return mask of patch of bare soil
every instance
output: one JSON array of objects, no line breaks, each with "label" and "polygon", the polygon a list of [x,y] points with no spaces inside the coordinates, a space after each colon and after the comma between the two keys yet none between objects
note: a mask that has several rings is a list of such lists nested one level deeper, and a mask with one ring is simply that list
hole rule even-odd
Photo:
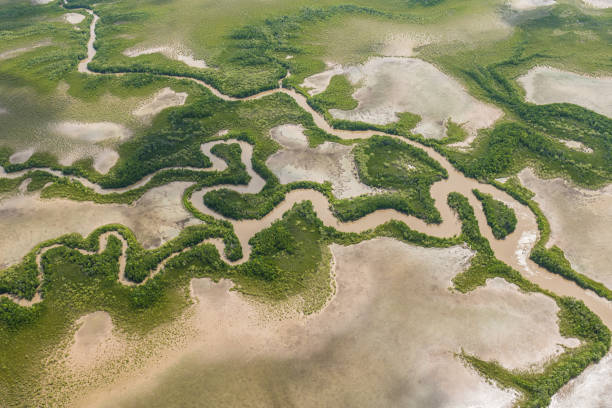
[{"label": "patch of bare soil", "polygon": [[281,183],[285,184],[297,181],[313,181],[321,183],[327,181],[331,182],[334,195],[339,198],[349,198],[365,194],[376,193],[377,190],[362,183],[359,178],[353,156],[351,152],[353,147],[331,142],[325,142],[314,148],[309,147],[308,137],[303,133],[303,127],[296,125],[282,125],[271,129],[270,136],[284,148],[268,158],[266,164],[279,179]]},{"label": "patch of bare soil", "polygon": [[536,66],[518,79],[519,84],[525,89],[527,101],[539,104],[562,103],[570,103],[575,104],[612,118],[612,77],[594,77],[561,70],[545,66]]},{"label": "patch of bare soil", "polygon": [[269,308],[231,290],[231,283],[224,281],[217,283],[204,279],[192,281],[192,294],[197,300],[193,317],[189,322],[194,334],[186,347],[169,353],[132,377],[128,387],[123,381],[87,396],[76,404],[98,407],[114,406],[131,407],[141,406],[198,405],[205,394],[208,406],[241,406],[266,407],[277,403],[283,406],[309,407],[320,406],[372,406],[467,407],[482,406],[511,407],[516,397],[513,392],[501,390],[487,382],[459,360],[455,354],[463,349],[487,359],[495,359],[508,368],[533,368],[563,350],[558,343],[575,346],[577,341],[563,338],[558,333],[556,303],[543,295],[525,294],[500,279],[490,280],[488,285],[466,295],[449,291],[450,279],[467,265],[472,254],[467,248],[431,249],[410,246],[391,239],[378,239],[351,246],[332,245],[337,294],[318,314],[308,316],[275,314]]}]

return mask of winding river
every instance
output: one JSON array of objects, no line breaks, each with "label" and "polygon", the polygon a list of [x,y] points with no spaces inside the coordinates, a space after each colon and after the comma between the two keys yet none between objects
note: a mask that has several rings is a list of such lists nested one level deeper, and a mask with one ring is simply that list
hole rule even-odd
[{"label": "winding river", "polygon": [[[295,190],[290,192],[276,208],[260,220],[230,220],[243,247],[244,257],[240,262],[247,260],[250,253],[249,239],[257,232],[268,227],[295,204],[307,200],[311,201],[318,217],[327,225],[346,232],[359,232],[373,228],[391,220],[397,220],[420,232],[439,237],[449,237],[460,233],[460,224],[456,216],[447,204],[446,199],[449,192],[458,192],[466,196],[474,208],[481,232],[489,241],[496,257],[521,272],[524,277],[544,288],[560,295],[570,296],[583,300],[590,309],[600,316],[606,325],[612,329],[612,303],[555,274],[550,273],[529,260],[529,254],[538,237],[537,223],[534,214],[507,194],[490,185],[466,177],[458,171],[440,154],[433,149],[402,137],[387,135],[424,150],[447,170],[449,178],[433,184],[431,194],[444,221],[440,225],[427,224],[415,217],[406,215],[393,210],[379,210],[353,222],[342,223],[335,218],[330,210],[327,198],[314,190]],[[279,92],[285,93],[294,99],[299,106],[311,114],[316,125],[325,131],[343,139],[367,138],[382,132],[366,131],[348,131],[333,129],[324,118],[309,106],[304,96],[279,84],[279,88],[269,90],[244,98],[237,98],[226,95],[203,81],[178,75],[177,78],[190,80],[205,87],[218,97],[228,101],[257,99]],[[516,212],[518,220],[516,230],[503,240],[496,240],[487,224],[480,202],[471,194],[474,188],[490,194],[512,207]],[[192,203],[198,210],[218,218],[223,217],[203,205],[202,196],[213,189],[226,188],[235,190],[241,193],[258,193],[266,183],[253,169],[251,164],[252,146],[244,142],[239,142],[242,149],[242,159],[251,178],[247,186],[230,185],[209,187],[196,192],[192,195]],[[95,57],[95,28],[100,18],[90,10],[86,11],[94,16],[90,28],[87,58],[79,63],[78,71],[90,74],[99,74],[89,70],[87,65]],[[84,179],[72,177],[99,193],[122,192],[144,186],[155,173],[128,187],[119,189],[104,189]],[[123,241],[123,253],[121,257],[119,279],[122,283],[132,285],[124,278],[126,241],[117,233],[112,232],[100,235],[100,251],[106,247],[106,242],[111,233]],[[212,155],[210,149],[214,144],[226,142],[217,141],[202,145],[202,152],[212,159],[213,167],[205,171],[223,170],[225,163]],[[203,241],[203,243],[213,243],[223,255],[223,244],[219,239]],[[170,258],[181,252],[172,255],[157,266],[150,276],[159,272]],[[33,301],[12,298],[22,304],[31,304],[41,300],[38,294]],[[43,253],[53,247],[46,247],[37,254],[37,261],[41,275],[40,259]],[[19,177],[26,172],[19,172],[8,175],[0,168],[2,176]],[[186,168],[195,171],[203,171],[202,169]],[[62,173],[46,170],[58,175]]]}]

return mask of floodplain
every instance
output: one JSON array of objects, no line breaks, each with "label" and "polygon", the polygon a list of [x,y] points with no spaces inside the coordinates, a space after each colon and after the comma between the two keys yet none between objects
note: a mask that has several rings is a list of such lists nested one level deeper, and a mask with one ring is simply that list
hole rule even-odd
[{"label": "floodplain", "polygon": [[486,2],[479,0],[343,1],[201,1],[0,1],[0,224],[0,335],[0,406],[358,406],[489,407],[598,406],[612,398],[608,381],[612,320],[612,281],[608,272],[612,130],[609,51],[611,18],[606,1],[527,0]]}]

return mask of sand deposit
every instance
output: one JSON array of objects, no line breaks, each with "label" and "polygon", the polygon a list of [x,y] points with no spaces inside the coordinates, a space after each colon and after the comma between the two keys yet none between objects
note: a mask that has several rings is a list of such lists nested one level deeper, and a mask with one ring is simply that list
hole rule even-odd
[{"label": "sand deposit", "polygon": [[478,129],[489,127],[504,113],[497,108],[481,102],[470,96],[460,84],[440,71],[433,65],[419,59],[409,58],[382,57],[371,59],[363,65],[330,68],[331,73],[321,74],[314,83],[322,85],[329,82],[329,77],[341,72],[346,75],[352,84],[359,87],[352,96],[360,102],[356,109],[348,111],[331,109],[330,112],[334,118],[384,125],[399,120],[397,113],[408,112],[420,115],[422,119],[413,131],[426,137],[440,139],[446,135],[446,124],[449,119],[456,123],[462,124],[470,136],[469,142],[475,137]]},{"label": "sand deposit", "polygon": [[118,158],[118,154],[110,148],[99,145],[102,142],[116,144],[123,141],[131,136],[131,131],[124,126],[116,123],[106,122],[88,123],[67,121],[56,123],[50,125],[50,131],[61,138],[55,142],[60,146],[63,146],[63,153],[58,156],[60,164],[67,166],[72,164],[76,161],[84,158],[91,157],[94,159],[94,168],[101,173],[106,173],[116,162]]},{"label": "sand deposit", "polygon": [[194,57],[193,52],[183,45],[180,44],[151,47],[135,47],[123,51],[123,54],[131,58],[143,55],[155,54],[158,53],[163,55],[167,58],[182,62],[191,67],[198,68],[208,68],[208,67],[205,61]]},{"label": "sand deposit", "polygon": [[594,191],[585,190],[571,186],[565,181],[560,179],[544,180],[537,178],[532,170],[526,169],[519,174],[522,183],[536,194],[534,198],[539,204],[550,222],[552,234],[549,245],[556,245],[563,249],[566,256],[577,271],[605,284],[608,288],[612,288],[612,231],[610,227],[612,223],[612,187],[608,187]]},{"label": "sand deposit", "polygon": [[166,87],[157,92],[152,98],[141,105],[133,111],[133,115],[146,123],[150,122],[152,118],[166,108],[184,105],[188,95],[186,92],[176,92],[170,88]]},{"label": "sand deposit", "polygon": [[41,47],[48,46],[52,44],[50,40],[45,40],[26,47],[22,47],[2,52],[0,52],[0,61],[16,57],[22,54],[33,50]]},{"label": "sand deposit", "polygon": [[325,142],[314,148],[310,148],[307,136],[303,132],[302,126],[294,125],[282,125],[271,129],[270,136],[284,148],[268,158],[266,164],[279,179],[281,183],[285,184],[297,181],[313,181],[321,183],[327,181],[331,182],[334,195],[339,198],[350,198],[364,194],[375,193],[377,190],[362,183],[359,179],[354,159],[351,153],[352,147],[330,142]]},{"label": "sand deposit", "polygon": [[119,158],[119,154],[115,150],[109,149],[105,149],[98,153],[94,157],[93,167],[98,173],[105,174],[115,165]]},{"label": "sand deposit", "polygon": [[327,87],[328,87],[332,77],[338,75],[342,75],[345,73],[345,69],[341,65],[337,64],[333,64],[328,62],[326,70],[320,73],[315,74],[305,78],[301,85],[302,87],[306,88],[311,96],[324,92]]},{"label": "sand deposit", "polygon": [[411,32],[409,33],[391,33],[385,38],[384,45],[381,51],[381,55],[392,57],[413,57],[416,53],[415,49],[435,42],[433,34],[428,34],[421,32]]},{"label": "sand deposit", "polygon": [[564,386],[558,393],[553,396],[550,406],[550,408],[573,408],[577,407],[586,408],[604,408],[609,407],[612,400],[612,354],[608,354],[597,365],[592,365],[577,377]]},{"label": "sand deposit", "polygon": [[12,164],[20,164],[25,162],[34,154],[35,150],[35,149],[31,148],[13,153],[9,158],[9,162]]},{"label": "sand deposit", "polygon": [[65,13],[63,17],[68,23],[76,25],[77,24],[81,23],[85,18],[85,16],[79,13]]},{"label": "sand deposit", "polygon": [[594,111],[612,118],[612,77],[593,77],[544,66],[538,66],[533,68],[524,75],[516,79],[525,90],[527,101],[539,104],[562,103],[572,103]]},{"label": "sand deposit", "polygon": [[131,133],[125,126],[115,123],[108,122],[88,123],[74,122],[73,121],[56,123],[50,126],[50,130],[53,132],[79,142],[96,143],[104,141],[123,141],[129,137]]},{"label": "sand deposit", "polygon": [[527,295],[499,279],[490,280],[487,286],[465,295],[448,291],[450,279],[467,265],[472,253],[465,248],[433,249],[418,248],[387,239],[378,239],[347,247],[332,245],[338,293],[321,312],[309,317],[272,317],[251,301],[232,291],[230,282],[214,283],[206,279],[192,281],[192,292],[198,301],[191,323],[197,329],[191,345],[169,355],[163,362],[152,365],[127,386],[122,381],[78,403],[90,406],[166,406],[170,404],[197,405],[204,394],[210,406],[297,406],[373,406],[466,407],[483,406],[510,407],[516,396],[513,392],[500,390],[480,377],[454,355],[462,349],[488,359],[496,359],[509,368],[527,368],[559,352],[559,343],[574,346],[577,342],[560,337],[556,323],[556,303],[543,295]]},{"label": "sand deposit", "polygon": [[74,335],[74,341],[70,348],[68,358],[71,368],[75,370],[91,369],[92,366],[99,364],[108,359],[114,354],[118,354],[119,341],[112,334],[113,326],[111,318],[108,313],[102,311],[98,311],[86,315],[77,320],[76,324],[78,328]]},{"label": "sand deposit", "polygon": [[6,234],[0,235],[0,268],[16,263],[37,244],[43,241],[69,233],[76,232],[85,236],[95,229],[105,224],[116,223],[122,224],[133,230],[139,241],[147,248],[157,247],[168,240],[177,236],[185,226],[200,223],[183,208],[181,201],[182,191],[191,184],[179,182],[152,189],[146,193],[132,205],[100,205],[89,202],[80,202],[63,199],[41,200],[37,194],[9,197],[0,201],[0,224],[8,230],[17,230],[21,233],[16,235]]},{"label": "sand deposit", "polygon": [[612,7],[612,0],[583,0],[584,3],[590,7],[603,9]]},{"label": "sand deposit", "polygon": [[560,139],[562,140],[558,140],[565,145],[567,147],[571,149],[585,153],[593,153],[593,149],[592,149],[585,145],[581,142],[572,140],[566,140]]},{"label": "sand deposit", "polygon": [[516,10],[529,10],[540,7],[556,4],[556,0],[509,0],[510,7]]}]

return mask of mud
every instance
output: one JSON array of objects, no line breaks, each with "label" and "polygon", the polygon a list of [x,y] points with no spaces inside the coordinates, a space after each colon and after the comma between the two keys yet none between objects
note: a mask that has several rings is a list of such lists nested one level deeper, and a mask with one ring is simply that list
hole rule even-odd
[{"label": "mud", "polygon": [[420,115],[422,119],[413,131],[426,137],[440,139],[446,135],[446,124],[449,119],[462,125],[467,131],[470,137],[467,144],[475,137],[478,129],[489,127],[504,114],[496,107],[481,102],[470,96],[460,84],[427,62],[413,58],[382,57],[372,59],[361,65],[341,68],[335,67],[315,78],[319,88],[341,69],[351,83],[359,87],[352,96],[360,102],[356,109],[348,111],[330,109],[333,118],[384,125],[399,120],[398,113],[408,112]]},{"label": "mud", "polygon": [[157,92],[152,98],[151,100],[147,101],[133,111],[133,115],[135,116],[145,123],[150,123],[153,117],[165,109],[171,107],[184,105],[188,95],[186,92],[176,92],[170,88],[166,87]]},{"label": "mud", "polygon": [[454,355],[463,348],[484,358],[496,359],[507,367],[528,368],[535,362],[542,362],[562,349],[556,342],[574,346],[577,342],[559,337],[556,322],[556,303],[543,295],[527,295],[499,279],[489,281],[487,286],[465,295],[449,291],[450,278],[466,266],[473,253],[465,248],[435,249],[418,248],[388,239],[379,239],[347,247],[332,245],[338,293],[321,312],[313,316],[277,317],[236,292],[229,291],[231,284],[225,280],[217,284],[205,279],[192,281],[192,294],[199,300],[192,321],[197,333],[189,346],[148,367],[127,387],[120,382],[79,402],[88,406],[140,406],[197,405],[205,393],[208,406],[230,405],[271,406],[275,402],[285,406],[379,406],[462,407],[485,406],[510,407],[517,395],[488,384]]},{"label": "mud", "polygon": [[593,77],[544,66],[536,66],[524,75],[518,78],[518,83],[525,89],[527,101],[539,104],[562,103],[570,103],[575,104],[612,118],[612,77]]},{"label": "mud", "polygon": [[123,54],[132,58],[140,56],[159,53],[170,59],[179,61],[191,67],[198,68],[208,68],[208,66],[204,60],[198,59],[195,58],[191,50],[180,44],[176,44],[172,45],[151,47],[150,48],[142,47],[136,47],[125,50]]},{"label": "mud", "polygon": [[282,125],[272,129],[270,133],[272,138],[284,147],[283,149],[269,157],[266,164],[279,179],[282,184],[298,181],[313,181],[321,183],[327,181],[331,182],[333,194],[339,198],[349,198],[365,194],[371,194],[379,191],[364,184],[359,179],[354,159],[351,153],[352,147],[330,142],[326,142],[314,148],[309,147],[307,136],[303,132],[303,127],[295,125]]},{"label": "mud", "polygon": [[584,190],[570,185],[565,181],[560,179],[544,180],[537,178],[532,170],[524,170],[519,175],[522,183],[536,194],[534,200],[539,204],[546,215],[551,225],[551,238],[548,246],[557,245],[562,249],[576,271],[604,284],[612,290],[612,231],[609,227],[612,223],[612,188],[608,187],[594,191]]}]

